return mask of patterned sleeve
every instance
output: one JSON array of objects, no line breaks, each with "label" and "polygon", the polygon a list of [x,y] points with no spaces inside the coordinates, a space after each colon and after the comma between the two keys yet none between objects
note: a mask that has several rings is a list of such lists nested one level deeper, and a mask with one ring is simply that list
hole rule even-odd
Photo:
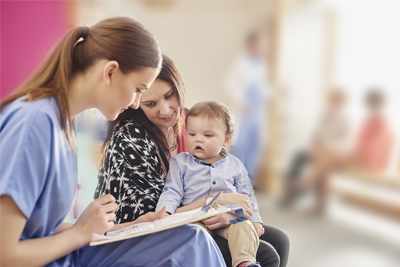
[{"label": "patterned sleeve", "polygon": [[132,221],[144,214],[151,211],[155,211],[156,205],[164,186],[165,177],[155,145],[149,138],[143,127],[131,120],[126,122],[113,135],[107,145],[105,153],[103,157],[98,177],[98,183],[95,195],[95,199],[104,194],[106,181],[110,180],[110,192],[116,199],[118,207],[115,222],[117,224]]}]

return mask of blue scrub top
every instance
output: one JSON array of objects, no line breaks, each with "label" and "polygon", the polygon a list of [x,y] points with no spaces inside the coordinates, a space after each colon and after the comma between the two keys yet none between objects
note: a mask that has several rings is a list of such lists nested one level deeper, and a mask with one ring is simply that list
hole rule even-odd
[{"label": "blue scrub top", "polygon": [[[33,238],[38,238],[52,235],[54,230],[62,223],[69,210],[77,188],[77,157],[70,147],[60,123],[58,111],[54,97],[28,102],[22,100],[26,97],[22,97],[3,107],[0,119],[0,195],[10,195],[27,219],[26,225],[21,236],[21,240]],[[48,265],[49,266],[72,266],[77,265],[75,256],[70,254]]]}]

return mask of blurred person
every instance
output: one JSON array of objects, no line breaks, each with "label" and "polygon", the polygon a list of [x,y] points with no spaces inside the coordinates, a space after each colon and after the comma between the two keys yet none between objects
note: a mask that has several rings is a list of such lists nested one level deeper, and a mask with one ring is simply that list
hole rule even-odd
[{"label": "blurred person", "polygon": [[285,178],[285,188],[283,204],[291,204],[297,195],[316,182],[318,174],[321,168],[324,168],[327,164],[331,164],[335,165],[336,158],[339,159],[345,158],[348,152],[349,130],[349,123],[343,111],[346,100],[346,96],[342,89],[336,88],[328,93],[325,110],[320,118],[309,147],[297,153],[293,158]]},{"label": "blurred person", "polygon": [[329,178],[331,173],[335,171],[357,171],[351,175],[378,174],[382,174],[387,166],[389,156],[392,145],[392,134],[389,126],[382,112],[384,100],[382,92],[379,89],[373,88],[368,90],[365,96],[365,106],[368,113],[359,133],[355,148],[349,149],[344,146],[339,146],[335,149],[330,148],[326,149],[318,148],[312,156],[310,172],[299,179],[287,192],[292,195],[289,199],[298,192],[311,187],[315,188],[316,196],[316,201],[311,213],[318,215],[323,214],[325,210],[328,194]]},{"label": "blurred person", "polygon": [[260,266],[256,261],[256,254],[259,244],[259,238],[264,232],[256,198],[246,170],[242,163],[235,156],[228,154],[225,148],[231,141],[234,130],[234,125],[232,113],[224,104],[211,101],[196,103],[188,112],[186,119],[186,146],[188,150],[175,156],[170,159],[170,167],[163,191],[157,203],[156,211],[162,210],[164,206],[168,206],[167,211],[171,214],[175,213],[176,209],[182,205],[188,205],[202,198],[207,197],[206,204],[219,192],[245,194],[248,198],[248,204],[253,214],[245,213],[245,221],[236,223],[224,228],[208,229],[202,222],[197,223],[202,226],[212,235],[218,235],[227,239],[231,253],[232,261],[232,266],[244,267],[249,266]]},{"label": "blurred person", "polygon": [[[120,17],[103,20],[91,27],[75,27],[63,38],[36,71],[15,91],[0,101],[0,237],[0,266],[192,266],[225,266],[222,256],[215,243],[200,226],[187,225],[159,233],[93,247],[88,245],[94,234],[103,235],[108,231],[116,228],[113,222],[117,206],[112,195],[106,194],[95,200],[87,207],[74,225],[63,221],[70,208],[77,189],[77,158],[73,117],[86,109],[98,108],[108,120],[113,120],[127,108],[138,108],[142,92],[151,86],[159,72],[162,60],[158,42],[143,26],[132,19]],[[144,214],[130,224],[153,221],[164,217],[168,214],[164,210]]]},{"label": "blurred person", "polygon": [[[120,223],[129,222],[148,212],[154,211],[163,188],[169,170],[170,158],[181,152],[188,152],[186,145],[186,128],[184,124],[187,112],[185,108],[185,88],[183,80],[177,67],[171,59],[164,55],[162,68],[157,78],[150,88],[143,93],[138,110],[130,108],[120,114],[115,121],[108,121],[108,129],[104,145],[105,150],[98,176],[98,181],[95,198],[99,197],[104,194],[107,180],[111,183],[111,193],[116,199],[118,206],[114,223]],[[286,266],[289,253],[289,239],[283,231],[270,225],[263,224],[264,233],[260,238],[260,242],[256,257],[257,261],[263,266]],[[252,209],[248,205],[248,197],[242,194],[231,193],[220,195],[218,202],[223,205],[234,205],[242,208],[246,212],[251,213]],[[208,219],[203,222],[207,228],[212,229],[230,226],[231,214],[225,213]],[[227,266],[231,266],[231,256],[227,240],[219,236],[213,236],[223,255]],[[189,211],[203,206],[207,197],[202,197],[196,202],[178,208],[176,212]],[[122,174],[125,179],[120,179]]]},{"label": "blurred person", "polygon": [[368,114],[362,125],[355,152],[355,159],[360,167],[370,172],[381,173],[385,171],[388,164],[390,154],[393,143],[393,136],[388,122],[383,113],[383,109],[385,100],[382,91],[377,88],[372,88],[367,93],[365,97],[365,103]]},{"label": "blurred person", "polygon": [[230,147],[230,152],[241,160],[248,171],[252,184],[255,184],[254,180],[258,170],[264,147],[264,143],[266,139],[265,122],[266,118],[267,102],[270,93],[267,83],[267,65],[265,61],[266,49],[267,44],[265,35],[259,31],[253,31],[247,36],[244,53],[238,57],[231,68],[228,72],[226,80],[226,92],[232,103],[233,110],[236,118],[237,131]]}]

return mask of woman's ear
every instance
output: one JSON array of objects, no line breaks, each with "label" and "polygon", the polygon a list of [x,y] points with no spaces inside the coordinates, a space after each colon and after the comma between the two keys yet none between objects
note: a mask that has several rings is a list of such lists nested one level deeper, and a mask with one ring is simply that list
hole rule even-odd
[{"label": "woman's ear", "polygon": [[113,79],[116,72],[119,68],[119,66],[118,62],[113,60],[114,61],[109,61],[104,65],[103,70],[102,77],[106,84],[109,86],[111,85],[111,79]]},{"label": "woman's ear", "polygon": [[226,134],[225,141],[223,145],[225,148],[232,140],[232,134]]}]

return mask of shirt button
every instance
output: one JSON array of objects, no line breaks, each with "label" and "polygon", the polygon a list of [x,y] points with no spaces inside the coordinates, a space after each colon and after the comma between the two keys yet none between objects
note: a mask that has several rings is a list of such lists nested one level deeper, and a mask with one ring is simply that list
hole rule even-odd
[{"label": "shirt button", "polygon": [[214,186],[216,183],[216,181],[213,181]]},{"label": "shirt button", "polygon": [[212,168],[214,168],[214,165],[211,165]]}]

